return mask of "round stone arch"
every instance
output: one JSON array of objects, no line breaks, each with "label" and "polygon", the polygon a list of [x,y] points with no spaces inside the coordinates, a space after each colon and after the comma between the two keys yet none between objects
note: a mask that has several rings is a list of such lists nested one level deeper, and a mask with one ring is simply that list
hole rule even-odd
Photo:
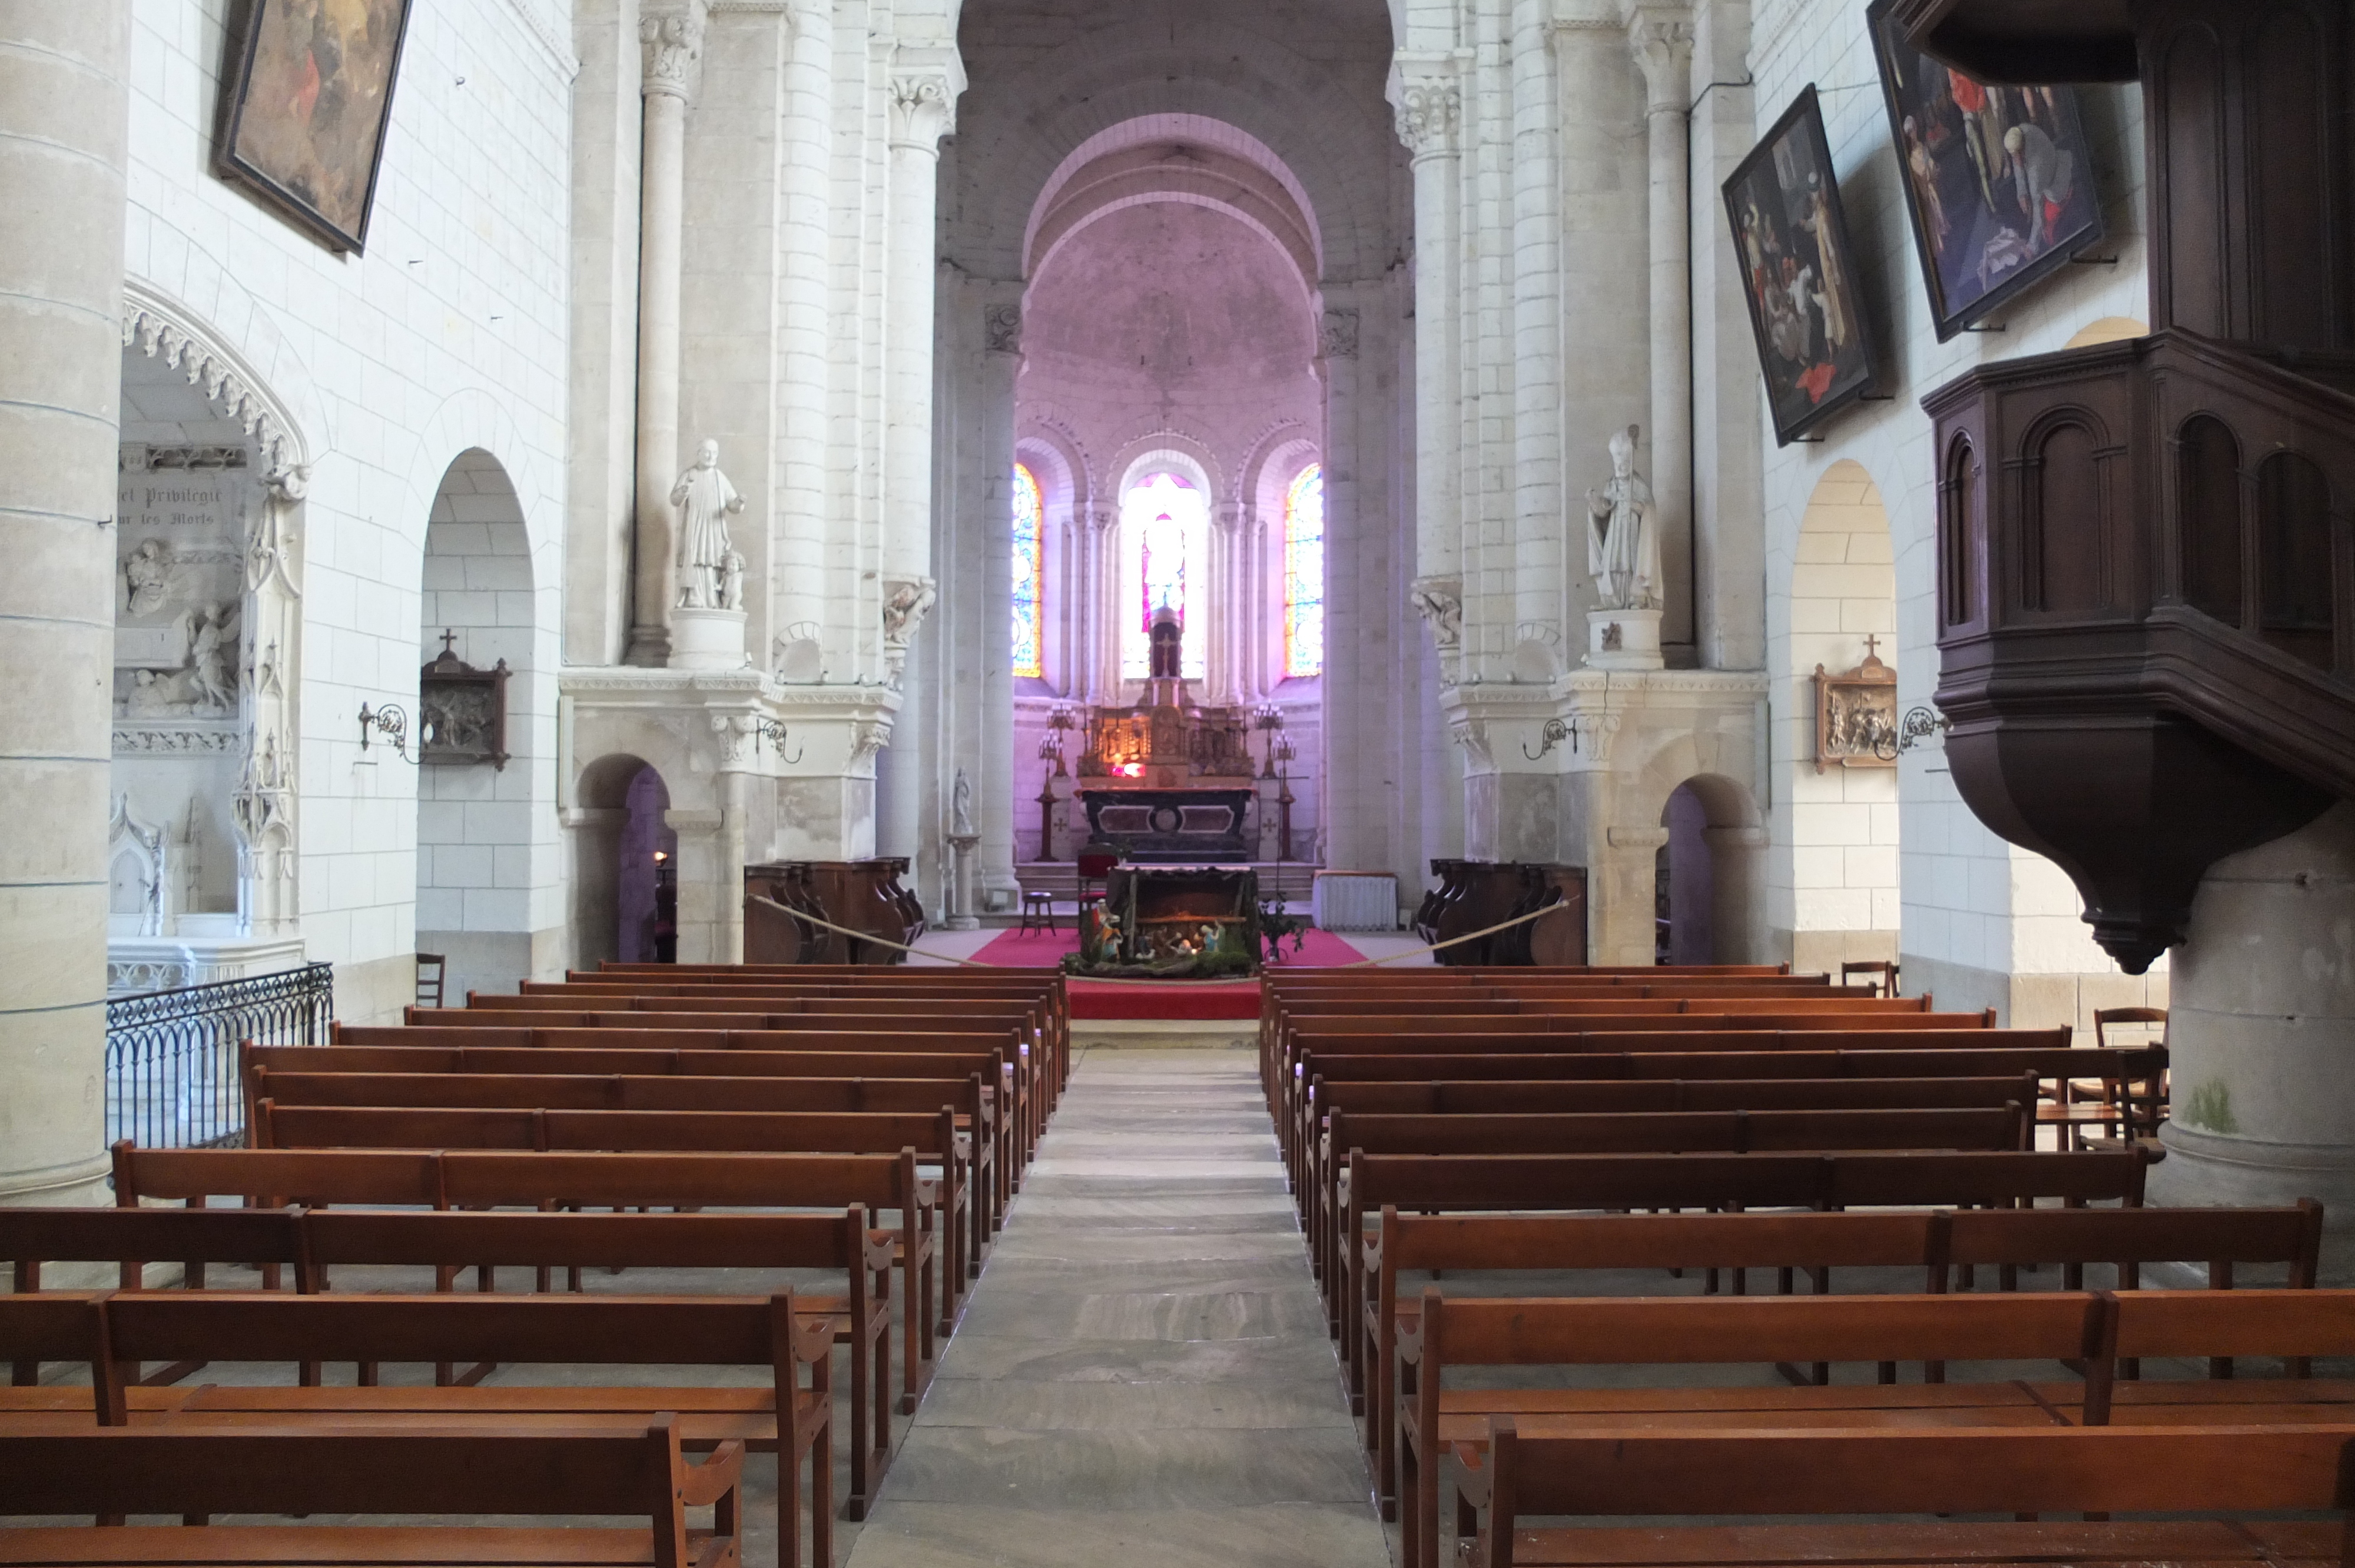
[{"label": "round stone arch", "polygon": [[1765,819],[1753,787],[1742,780],[1754,768],[1755,739],[1746,729],[1722,733],[1678,731],[1666,738],[1620,786],[1615,821],[1630,826],[1613,830],[1614,843],[1639,838],[1649,843],[1652,876],[1631,879],[1653,894],[1646,916],[1657,906],[1661,871],[1673,873],[1681,848],[1688,886],[1705,900],[1706,918],[1689,923],[1710,933],[1709,963],[1772,962],[1766,956]]},{"label": "round stone arch", "polygon": [[[1167,31],[1142,19],[1097,32],[1043,57],[970,105],[961,119],[960,164],[970,191],[1004,193],[970,229],[964,260],[999,276],[1018,276],[1037,199],[1074,149],[1129,121],[1153,115],[1224,123],[1273,151],[1297,183],[1317,221],[1322,262],[1328,276],[1379,276],[1395,246],[1389,224],[1388,157],[1355,156],[1336,126],[1359,125],[1368,149],[1391,146],[1388,106],[1353,98],[1325,66],[1271,45],[1265,36],[1213,22],[1172,41]],[[1022,114],[992,115],[990,99],[1025,106]]]},{"label": "round stone arch", "polygon": [[602,754],[581,769],[574,786],[575,807],[566,814],[571,846],[570,893],[571,967],[591,969],[605,959],[622,958],[625,949],[621,938],[625,908],[653,904],[654,880],[651,865],[624,863],[625,856],[650,847],[636,842],[651,833],[675,860],[676,834],[658,822],[645,822],[645,779],[651,775],[661,792],[662,805],[670,805],[670,776],[632,751]]}]

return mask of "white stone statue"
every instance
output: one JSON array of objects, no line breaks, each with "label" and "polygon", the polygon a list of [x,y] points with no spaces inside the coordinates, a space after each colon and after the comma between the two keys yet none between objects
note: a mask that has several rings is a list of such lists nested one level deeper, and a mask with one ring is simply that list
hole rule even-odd
[{"label": "white stone statue", "polygon": [[952,837],[971,837],[976,834],[973,818],[973,789],[965,770],[961,767],[955,771],[952,794]]},{"label": "white stone statue", "polygon": [[153,615],[164,608],[169,599],[175,555],[168,542],[152,537],[141,543],[127,557],[123,569],[126,586],[126,610],[134,617]]},{"label": "white stone statue", "polygon": [[1460,583],[1452,579],[1421,578],[1412,586],[1412,599],[1414,607],[1430,625],[1436,648],[1452,651],[1460,645],[1463,606]]},{"label": "white stone statue", "polygon": [[671,493],[671,504],[681,509],[676,560],[678,573],[677,608],[725,609],[724,578],[731,552],[726,515],[742,512],[745,503],[718,466],[718,441],[708,439],[699,443],[695,464],[680,475]]},{"label": "white stone statue", "polygon": [[723,558],[719,607],[730,611],[743,609],[743,580],[745,562],[741,552],[730,549]]},{"label": "white stone statue", "polygon": [[1660,593],[1661,568],[1655,500],[1649,486],[1635,470],[1634,456],[1640,428],[1632,426],[1609,440],[1614,477],[1599,490],[1588,490],[1590,570],[1595,580],[1604,609],[1657,609],[1663,607]]}]

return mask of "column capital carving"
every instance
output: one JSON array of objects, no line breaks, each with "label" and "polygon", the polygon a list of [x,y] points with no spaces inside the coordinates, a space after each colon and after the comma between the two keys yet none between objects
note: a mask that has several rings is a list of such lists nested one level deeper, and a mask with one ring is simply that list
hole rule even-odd
[{"label": "column capital carving", "polygon": [[1680,7],[1641,6],[1631,12],[1626,28],[1631,50],[1646,79],[1648,112],[1683,111],[1690,96],[1690,71],[1696,30],[1688,12]]},{"label": "column capital carving", "polygon": [[1453,52],[1399,52],[1392,62],[1390,97],[1394,107],[1399,138],[1418,162],[1426,157],[1455,156],[1458,150],[1464,102],[1458,62]]},{"label": "column capital carving", "polygon": [[642,13],[639,28],[642,49],[642,94],[670,96],[690,104],[698,86],[708,11],[701,0],[692,0],[677,9]]},{"label": "column capital carving", "polygon": [[900,46],[893,49],[887,85],[890,144],[934,154],[941,138],[955,129],[956,101],[967,84],[961,60],[954,48]]},{"label": "column capital carving", "polygon": [[986,351],[991,353],[1018,355],[1021,352],[1022,312],[1018,302],[989,302],[984,306],[985,340]]}]

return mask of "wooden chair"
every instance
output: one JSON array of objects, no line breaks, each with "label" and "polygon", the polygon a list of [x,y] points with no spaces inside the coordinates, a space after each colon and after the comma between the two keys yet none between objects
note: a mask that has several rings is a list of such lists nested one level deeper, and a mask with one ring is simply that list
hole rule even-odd
[{"label": "wooden chair", "polygon": [[415,999],[417,1006],[439,1008],[443,1005],[446,970],[446,959],[444,955],[420,952],[415,955]]},{"label": "wooden chair", "polygon": [[1040,928],[1051,933],[1059,930],[1053,906],[1053,895],[1048,890],[1025,888],[1022,895],[1022,906],[1019,930],[1025,933]]},{"label": "wooden chair", "polygon": [[[646,1568],[736,1568],[741,1560],[743,1444],[725,1442],[699,1465],[681,1456],[678,1417],[660,1416],[634,1431],[581,1429],[483,1434],[101,1429],[0,1436],[0,1511],[16,1516],[92,1514],[104,1522],[133,1514],[362,1515],[637,1515],[646,1522],[634,1529],[564,1527],[548,1519],[531,1527],[336,1525],[26,1527],[0,1530],[0,1563],[71,1568],[106,1564],[442,1564],[453,1561],[504,1563],[643,1565]],[[712,1507],[712,1530],[689,1529],[688,1509]]]},{"label": "wooden chair", "polygon": [[1873,977],[1873,994],[1890,997],[1897,996],[1899,966],[1894,960],[1851,960],[1841,963],[1839,973],[1840,983],[1845,987],[1852,976],[1866,975]]},{"label": "wooden chair", "polygon": [[2094,1015],[2095,1049],[2118,1049],[2110,1033],[2118,1027],[2158,1026],[2158,1038],[2133,1042],[2149,1053],[2147,1069],[2128,1074],[2074,1073],[2059,1080],[2052,1102],[2040,1108],[2039,1121],[2059,1127],[2062,1147],[2113,1149],[2140,1143],[2152,1145],[2155,1157],[2164,1158],[2164,1150],[2158,1147],[2158,1134],[2167,1118],[2166,1010],[2138,1007],[2096,1010]]}]

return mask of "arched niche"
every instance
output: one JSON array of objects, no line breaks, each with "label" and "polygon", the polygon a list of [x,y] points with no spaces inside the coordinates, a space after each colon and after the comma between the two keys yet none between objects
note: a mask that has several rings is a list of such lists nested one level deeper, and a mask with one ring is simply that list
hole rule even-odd
[{"label": "arched niche", "polygon": [[1778,663],[1774,748],[1778,801],[1770,879],[1771,959],[1787,959],[1801,971],[1835,973],[1843,960],[1896,958],[1901,908],[1896,770],[1881,757],[1818,757],[1818,668],[1834,676],[1868,667],[1868,659],[1893,670],[1898,665],[1893,540],[1881,491],[1870,471],[1852,460],[1841,460],[1822,473],[1803,512],[1788,585],[1787,629]]},{"label": "arched niche", "polygon": [[[448,956],[448,991],[513,991],[519,981],[555,967],[556,955],[534,953],[534,932],[548,922],[536,916],[534,860],[537,816],[530,804],[542,728],[530,720],[545,697],[536,655],[534,561],[521,503],[505,466],[487,450],[472,447],[455,455],[440,479],[429,513],[421,567],[420,690],[416,705],[417,794],[416,939],[418,948]],[[503,691],[435,680],[434,671],[453,674],[459,664],[473,672],[507,671]],[[494,699],[500,706],[500,759],[474,759],[487,745],[487,726]]]}]

